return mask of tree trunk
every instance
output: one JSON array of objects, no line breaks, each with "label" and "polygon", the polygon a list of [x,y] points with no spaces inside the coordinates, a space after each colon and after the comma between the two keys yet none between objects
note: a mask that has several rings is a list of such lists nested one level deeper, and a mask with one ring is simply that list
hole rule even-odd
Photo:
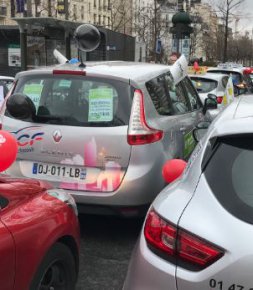
[{"label": "tree trunk", "polygon": [[228,37],[228,27],[229,29],[228,24],[229,16],[229,12],[227,9],[225,20],[225,28],[224,43],[224,49],[223,58],[223,62],[226,62],[227,60],[227,53]]}]

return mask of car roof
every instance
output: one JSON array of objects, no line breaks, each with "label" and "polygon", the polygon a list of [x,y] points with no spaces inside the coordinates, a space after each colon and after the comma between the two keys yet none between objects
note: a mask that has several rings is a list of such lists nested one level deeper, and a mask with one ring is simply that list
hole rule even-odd
[{"label": "car roof", "polygon": [[64,70],[85,71],[89,74],[93,75],[104,76],[108,76],[116,78],[129,79],[136,81],[144,81],[150,79],[154,75],[160,74],[169,70],[170,66],[160,64],[146,63],[136,62],[114,61],[107,61],[91,62],[87,61],[89,62],[85,62],[86,68],[80,68],[78,64],[66,64],[48,67],[41,68],[23,72],[18,73],[17,77],[24,75],[31,75],[45,73],[52,73],[53,70]]},{"label": "car roof", "polygon": [[228,106],[221,114],[219,118],[218,116],[217,122],[214,122],[214,129],[210,137],[224,136],[228,135],[245,134],[253,133],[253,93],[248,95],[242,95]]},{"label": "car roof", "polygon": [[0,76],[0,80],[14,80],[14,78],[9,76]]},{"label": "car roof", "polygon": [[242,74],[243,74],[243,70],[246,68],[223,68],[215,67],[217,68],[211,68],[206,71],[208,72],[217,71],[218,74],[218,71],[222,72],[226,72],[230,73],[235,72]]},{"label": "car roof", "polygon": [[190,74],[189,77],[192,78],[200,78],[207,79],[216,80],[218,81],[226,76],[226,75],[219,73],[206,73],[204,74]]}]

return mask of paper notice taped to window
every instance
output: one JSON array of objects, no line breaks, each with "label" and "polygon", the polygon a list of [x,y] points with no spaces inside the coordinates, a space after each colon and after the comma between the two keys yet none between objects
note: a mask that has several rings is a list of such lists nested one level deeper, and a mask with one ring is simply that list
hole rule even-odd
[{"label": "paper notice taped to window", "polygon": [[29,97],[33,102],[36,108],[36,110],[39,106],[41,94],[43,87],[43,85],[39,84],[26,84],[24,87],[23,93]]},{"label": "paper notice taped to window", "polygon": [[109,88],[98,88],[94,89],[90,89],[89,92],[89,108],[88,121],[91,122],[108,122],[113,120],[113,89]]}]

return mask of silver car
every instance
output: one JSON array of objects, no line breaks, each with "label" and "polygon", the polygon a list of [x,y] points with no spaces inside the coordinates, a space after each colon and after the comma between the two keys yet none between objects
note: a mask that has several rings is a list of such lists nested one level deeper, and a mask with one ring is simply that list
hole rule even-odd
[{"label": "silver car", "polygon": [[203,104],[205,100],[208,96],[208,94],[212,94],[216,96],[217,100],[217,103],[220,104],[222,103],[229,76],[227,75],[217,73],[207,73],[205,74],[193,75],[189,75],[190,78],[199,94],[201,100]]},{"label": "silver car", "polygon": [[5,76],[0,76],[0,108],[2,104],[4,99],[8,93],[8,92],[10,89],[13,83],[14,79],[13,77]]},{"label": "silver car", "polygon": [[0,76],[0,83],[4,83],[7,87],[9,89],[10,89],[14,81],[14,78],[10,76]]},{"label": "silver car", "polygon": [[[124,286],[124,290],[151,290],[156,289],[163,290],[206,290],[219,289],[228,290],[241,289],[253,290],[252,272],[253,262],[253,180],[252,176],[253,166],[253,95],[246,95],[237,99],[222,112],[213,122],[193,152],[185,169],[182,174],[183,166],[179,167],[175,162],[173,166],[163,168],[164,176],[172,178],[179,178],[159,194],[151,206],[146,218],[144,226],[132,256]],[[195,132],[197,137],[202,129],[198,128]]]},{"label": "silver car", "polygon": [[194,127],[203,117],[203,108],[198,95],[189,78],[183,75],[177,83],[171,72],[171,68],[164,65],[114,61],[108,62],[86,63],[86,68],[81,67],[77,64],[65,64],[50,68],[22,72],[16,75],[16,85],[6,103],[7,109],[2,117],[3,128],[12,132],[17,139],[19,146],[18,160],[7,172],[16,176],[36,178],[52,182],[55,186],[66,190],[72,194],[78,204],[80,212],[89,212],[103,214],[117,213],[130,216],[141,214],[165,185],[161,172],[161,167],[167,159],[174,158],[187,159],[196,145],[191,135]]}]

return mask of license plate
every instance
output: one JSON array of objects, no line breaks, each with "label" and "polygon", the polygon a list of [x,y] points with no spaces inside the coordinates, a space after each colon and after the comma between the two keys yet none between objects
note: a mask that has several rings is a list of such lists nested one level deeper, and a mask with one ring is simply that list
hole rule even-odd
[{"label": "license plate", "polygon": [[33,175],[36,175],[37,177],[42,176],[54,177],[57,179],[63,180],[66,179],[85,180],[86,176],[86,168],[74,166],[54,164],[40,163],[33,163],[32,171]]}]

